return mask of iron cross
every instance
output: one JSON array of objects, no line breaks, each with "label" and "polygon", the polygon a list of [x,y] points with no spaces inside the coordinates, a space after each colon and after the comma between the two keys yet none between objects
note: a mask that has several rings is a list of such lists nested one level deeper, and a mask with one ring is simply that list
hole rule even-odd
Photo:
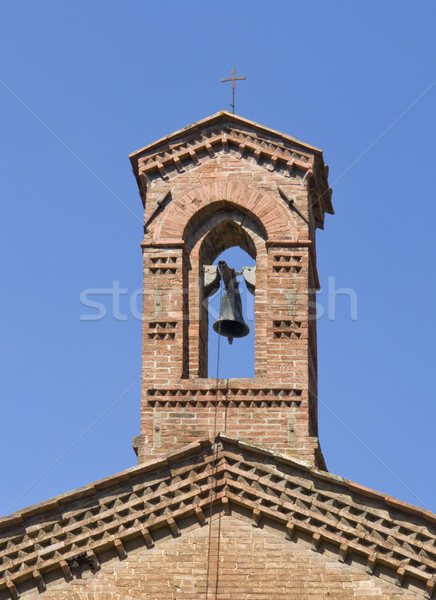
[{"label": "iron cross", "polygon": [[231,81],[232,83],[232,102],[231,106],[233,115],[235,112],[235,81],[240,80],[245,80],[246,78],[245,76],[241,77],[235,77],[235,70],[236,69],[232,68],[232,77],[230,78],[223,79],[220,81],[225,82]]}]

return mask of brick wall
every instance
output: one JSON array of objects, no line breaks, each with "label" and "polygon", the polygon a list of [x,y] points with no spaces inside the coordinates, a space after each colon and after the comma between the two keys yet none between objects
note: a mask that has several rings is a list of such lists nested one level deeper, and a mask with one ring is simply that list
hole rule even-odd
[{"label": "brick wall", "polygon": [[281,385],[271,384],[264,388],[255,380],[239,379],[230,379],[225,382],[194,381],[186,380],[165,386],[153,384],[146,390],[146,407],[142,410],[141,421],[141,430],[147,432],[138,447],[140,462],[150,454],[150,448],[158,455],[170,448],[186,445],[201,437],[206,437],[222,431],[226,431],[241,438],[275,450],[287,449],[288,454],[310,463],[317,448],[315,439],[309,435],[308,407],[307,396],[302,388],[289,383]]},{"label": "brick wall", "polygon": [[[134,542],[125,546],[131,550],[123,561],[109,552],[104,558],[100,570],[93,574],[85,569],[68,583],[58,580],[50,583],[43,595],[44,600],[172,600],[198,599],[213,600],[323,600],[330,598],[337,600],[365,599],[396,600],[416,600],[424,596],[418,590],[397,587],[393,579],[382,573],[374,576],[367,573],[364,565],[342,563],[326,547],[322,554],[311,549],[310,542],[300,538],[297,542],[286,540],[283,534],[270,527],[256,528],[242,515],[221,517],[221,539],[219,549],[217,587],[217,537],[213,534],[208,564],[209,527],[196,525],[186,529],[180,537],[163,536],[153,548],[145,549],[143,544],[133,550]],[[24,600],[37,600],[42,596],[36,589],[22,594]],[[216,532],[219,524],[215,515],[212,530]],[[206,598],[206,583],[209,571],[209,593]]]}]

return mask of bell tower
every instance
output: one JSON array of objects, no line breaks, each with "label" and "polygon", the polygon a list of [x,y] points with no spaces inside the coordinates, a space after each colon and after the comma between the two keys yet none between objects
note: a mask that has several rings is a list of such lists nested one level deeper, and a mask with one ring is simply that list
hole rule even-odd
[{"label": "bell tower", "polygon": [[[143,270],[144,276],[141,429],[134,442],[139,462],[162,455],[220,431],[254,444],[279,451],[321,468],[325,467],[318,440],[317,413],[317,356],[315,294],[318,284],[316,261],[315,230],[323,227],[325,212],[333,214],[327,169],[321,151],[286,135],[227,112],[220,112],[142,148],[130,156],[144,207]],[[208,314],[207,297],[216,274],[210,267],[223,250],[238,245],[256,260],[256,271],[248,276],[255,295],[255,364],[253,379],[217,379],[207,377]]]}]

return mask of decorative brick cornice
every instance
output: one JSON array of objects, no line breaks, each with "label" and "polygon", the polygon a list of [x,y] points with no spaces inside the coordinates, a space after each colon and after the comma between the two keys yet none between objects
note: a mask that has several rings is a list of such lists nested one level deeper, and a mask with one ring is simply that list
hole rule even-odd
[{"label": "decorative brick cornice", "polygon": [[436,516],[430,512],[414,507],[287,457],[221,434],[214,440],[202,440],[164,458],[147,463],[0,520],[0,590],[7,590],[14,600],[20,597],[20,590],[33,585],[41,591],[46,588],[45,573],[55,570],[68,581],[73,579],[75,564],[88,565],[92,573],[98,569],[100,553],[112,550],[114,557],[125,558],[129,551],[128,541],[134,538],[142,540],[146,548],[159,544],[157,530],[164,529],[174,536],[183,535],[185,525],[192,525],[192,517],[196,518],[200,527],[207,524],[210,513],[210,490],[214,486],[214,509],[241,516],[238,506],[250,514],[254,526],[272,522],[291,542],[310,541],[313,551],[321,553],[326,546],[337,551],[339,561],[366,560],[367,570],[375,576],[388,567],[400,587],[410,580],[428,596],[433,593],[436,570]]},{"label": "decorative brick cornice", "polygon": [[155,385],[146,391],[147,406],[170,406],[175,407],[198,406],[227,406],[254,407],[291,406],[296,403],[300,404],[304,397],[304,392],[303,388],[276,386],[264,386],[256,384],[242,386],[235,384],[230,384],[226,381],[213,387],[206,385],[202,387],[195,383],[190,385],[188,380],[184,387],[176,386],[172,388],[167,386]]},{"label": "decorative brick cornice", "polygon": [[270,171],[281,171],[286,178],[298,174],[303,177],[313,169],[314,159],[310,154],[288,148],[283,144],[267,141],[232,128],[228,128],[216,129],[199,134],[185,142],[173,144],[164,149],[154,153],[146,155],[138,160],[138,176],[144,176],[150,180],[157,177],[163,180],[168,180],[174,176],[198,165],[204,160],[210,160],[220,153],[230,153],[238,159],[251,158],[258,164]]}]

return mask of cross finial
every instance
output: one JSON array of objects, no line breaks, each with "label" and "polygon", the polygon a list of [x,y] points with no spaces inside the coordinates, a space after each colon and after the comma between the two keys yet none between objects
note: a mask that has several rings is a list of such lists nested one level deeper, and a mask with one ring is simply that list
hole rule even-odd
[{"label": "cross finial", "polygon": [[230,78],[223,79],[220,81],[225,82],[231,81],[232,83],[232,102],[231,106],[233,115],[235,112],[235,81],[240,80],[245,80],[246,78],[245,76],[241,77],[235,77],[235,70],[236,69],[232,68],[232,77]]}]

